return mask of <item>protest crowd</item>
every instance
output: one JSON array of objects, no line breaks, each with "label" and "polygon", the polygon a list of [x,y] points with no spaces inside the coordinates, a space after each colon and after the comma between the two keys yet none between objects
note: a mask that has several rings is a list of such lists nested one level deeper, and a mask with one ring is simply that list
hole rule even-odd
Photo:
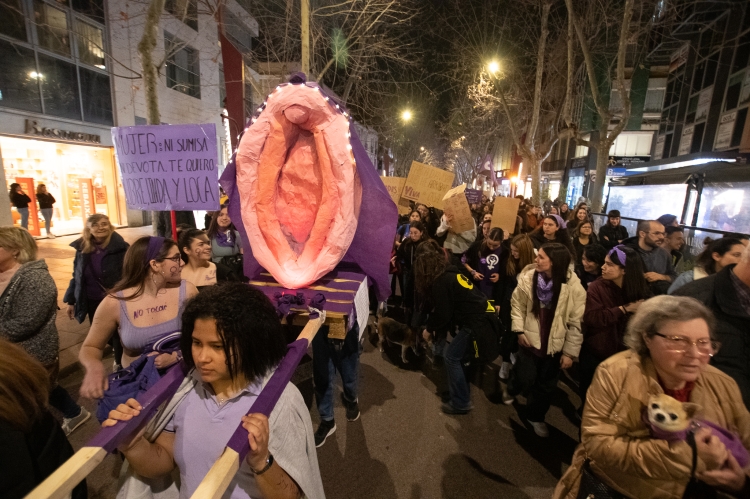
[{"label": "protest crowd", "polygon": [[[57,287],[31,233],[21,226],[0,228],[0,498],[88,497],[85,474],[112,451],[122,457],[118,497],[322,498],[337,485],[321,479],[318,451],[336,431],[336,392],[348,424],[360,420],[360,357],[366,340],[383,351],[399,344],[403,366],[416,358],[441,378],[435,389],[445,415],[458,420],[473,412],[472,378],[486,367],[495,365],[501,396],[491,402],[516,407],[525,431],[542,449],[551,432],[546,420],[561,379],[571,380],[578,391],[579,442],[554,491],[553,498],[669,498],[750,497],[750,341],[750,248],[746,234],[707,239],[692,268],[685,267],[685,232],[676,215],[655,213],[629,233],[618,210],[592,215],[585,198],[574,206],[549,200],[538,207],[525,198],[485,197],[470,205],[464,185],[451,189],[452,179],[430,181],[448,194],[433,206],[404,198],[397,204],[349,131],[348,115],[318,88],[293,79],[286,90],[260,110],[220,180],[224,190],[199,230],[192,210],[161,211],[154,221],[155,234],[127,243],[104,214],[88,215],[82,235],[69,245],[76,251],[64,300],[68,319],[91,325],[77,357],[83,372],[78,401],[60,385]],[[263,133],[266,154],[286,158],[286,140],[293,135],[307,148],[313,139],[305,127],[314,117],[327,125],[315,141],[327,141],[327,185],[303,181],[306,157],[293,154],[277,175],[286,192],[259,174]],[[75,457],[68,438],[95,416],[101,430]],[[314,410],[291,378],[309,352]],[[293,107],[296,92],[327,103],[307,110]],[[242,174],[257,175],[257,197],[236,180]],[[281,132],[263,124],[290,110]],[[293,194],[300,183],[320,198]],[[81,400],[97,401],[95,415],[81,404]],[[607,219],[597,230],[595,216]],[[10,196],[21,196],[15,184]]]}]

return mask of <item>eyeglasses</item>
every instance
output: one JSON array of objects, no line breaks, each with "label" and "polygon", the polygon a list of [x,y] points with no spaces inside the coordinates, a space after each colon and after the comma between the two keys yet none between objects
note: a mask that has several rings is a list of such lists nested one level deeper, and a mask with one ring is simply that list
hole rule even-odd
[{"label": "eyeglasses", "polygon": [[691,345],[695,345],[700,355],[714,356],[717,353],[721,345],[719,342],[704,338],[696,341],[693,341],[683,336],[668,336],[654,331],[654,335],[664,338],[668,350],[685,354]]},{"label": "eyeglasses", "polygon": [[178,263],[178,265],[181,261],[181,255],[179,254],[174,255],[176,256],[170,257],[166,257],[161,261],[168,260],[169,260],[175,263]]}]

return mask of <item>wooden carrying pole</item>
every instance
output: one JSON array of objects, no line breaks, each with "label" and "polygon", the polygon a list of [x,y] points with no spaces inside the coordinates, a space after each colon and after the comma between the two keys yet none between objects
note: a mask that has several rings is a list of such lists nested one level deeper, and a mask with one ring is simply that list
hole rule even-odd
[{"label": "wooden carrying pole", "polygon": [[185,364],[181,362],[171,368],[153,387],[137,398],[142,407],[140,414],[128,421],[119,423],[113,426],[101,429],[98,434],[39,485],[27,495],[24,499],[63,499],[68,497],[75,486],[100,464],[110,452],[112,452],[124,441],[165,402],[172,397],[184,379],[187,370]]},{"label": "wooden carrying pole", "polygon": [[[273,409],[314,337],[325,320],[322,316],[309,321],[295,342],[289,345],[287,353],[251,407],[247,414],[260,413],[269,418]],[[227,444],[225,450],[209,471],[191,497],[191,499],[220,499],[239,469],[241,463],[250,450],[248,439],[248,433],[240,423]]]}]

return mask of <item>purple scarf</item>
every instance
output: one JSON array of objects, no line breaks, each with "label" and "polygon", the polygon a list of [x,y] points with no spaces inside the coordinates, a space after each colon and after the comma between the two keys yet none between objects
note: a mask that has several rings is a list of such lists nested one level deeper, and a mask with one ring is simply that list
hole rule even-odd
[{"label": "purple scarf", "polygon": [[537,297],[542,304],[547,305],[552,302],[553,294],[553,283],[552,278],[548,279],[544,273],[537,273],[537,292],[536,290]]},{"label": "purple scarf", "polygon": [[218,246],[225,247],[234,247],[234,241],[232,231],[231,229],[225,233],[219,230],[216,234],[215,239]]}]

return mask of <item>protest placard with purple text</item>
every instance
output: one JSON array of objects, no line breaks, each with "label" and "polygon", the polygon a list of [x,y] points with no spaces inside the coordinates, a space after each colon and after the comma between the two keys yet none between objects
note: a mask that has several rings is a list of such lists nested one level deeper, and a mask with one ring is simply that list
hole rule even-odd
[{"label": "protest placard with purple text", "polygon": [[218,161],[217,139],[215,124],[185,125],[149,125],[111,128],[115,150],[116,160],[120,170],[128,208],[143,210],[215,210],[219,208]]}]

